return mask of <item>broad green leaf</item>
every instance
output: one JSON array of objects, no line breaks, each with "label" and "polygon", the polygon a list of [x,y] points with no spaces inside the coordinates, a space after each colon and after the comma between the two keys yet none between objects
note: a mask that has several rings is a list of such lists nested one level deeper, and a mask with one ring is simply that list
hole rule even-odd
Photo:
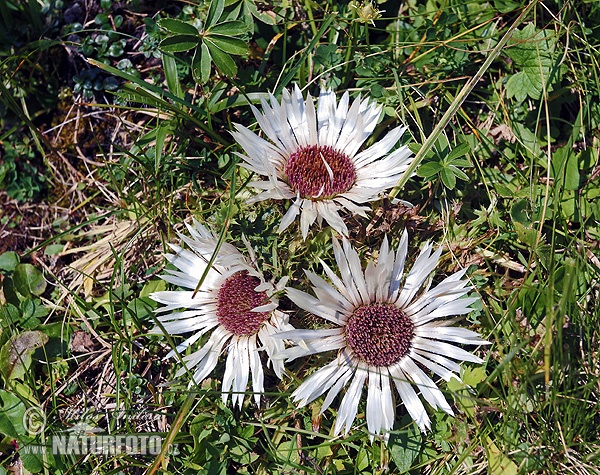
[{"label": "broad green leaf", "polygon": [[451,150],[445,160],[446,162],[452,161],[467,154],[470,150],[470,146],[467,142],[463,142]]},{"label": "broad green leaf", "polygon": [[212,34],[205,37],[205,41],[210,41],[215,46],[221,50],[227,53],[237,55],[245,55],[248,51],[248,46],[246,42],[242,40],[237,38],[233,38],[218,34]]},{"label": "broad green leaf", "polygon": [[238,21],[229,21],[225,22],[219,23],[207,29],[206,33],[211,35],[216,34],[224,35],[229,36],[238,36],[246,32],[246,26],[244,22]]},{"label": "broad green leaf", "polygon": [[208,48],[204,42],[200,46],[196,48],[192,61],[192,74],[195,81],[200,84],[205,84],[208,80],[210,76],[212,59]]},{"label": "broad green leaf", "polygon": [[146,283],[140,292],[139,297],[147,297],[151,294],[155,292],[162,291],[166,290],[166,282],[161,279],[155,279]]},{"label": "broad green leaf", "polygon": [[504,454],[493,441],[490,437],[486,437],[486,446],[488,458],[488,467],[490,475],[516,475],[519,471],[517,465]]},{"label": "broad green leaf", "polygon": [[506,54],[513,60],[515,68],[518,72],[510,77],[506,84],[507,97],[515,97],[520,103],[528,96],[534,99],[539,99],[545,87],[548,91],[552,89],[552,85],[560,79],[562,69],[558,63],[560,53],[556,48],[556,39],[555,34],[547,30],[537,30],[533,24],[529,24],[521,30],[515,32],[506,50]]},{"label": "broad green leaf", "polygon": [[229,54],[225,53],[221,49],[214,45],[214,43],[207,38],[205,38],[205,43],[210,51],[210,54],[215,65],[223,74],[230,77],[234,76],[237,72],[237,67],[234,61]]},{"label": "broad green leaf", "polygon": [[224,0],[212,0],[210,4],[209,11],[206,20],[206,29],[207,29],[216,24],[220,18],[223,12],[225,3]]},{"label": "broad green leaf", "polygon": [[23,421],[26,408],[23,402],[15,395],[5,390],[0,390],[0,433],[15,439],[20,439],[26,432]]},{"label": "broad green leaf", "polygon": [[14,251],[10,251],[4,253],[0,255],[0,270],[2,270],[10,272],[14,271],[14,270],[19,263],[19,256]]},{"label": "broad green leaf", "polygon": [[571,147],[566,146],[557,149],[553,155],[551,163],[551,173],[557,184],[568,190],[578,190],[580,186],[581,176],[580,178],[579,159],[579,155],[573,152]]},{"label": "broad green leaf", "polygon": [[517,201],[511,206],[510,215],[513,222],[517,222],[526,225],[532,225],[533,219],[531,209],[531,204],[529,200],[525,199],[522,199]]},{"label": "broad green leaf", "polygon": [[0,371],[7,380],[18,378],[23,378],[25,371],[31,364],[31,356],[34,351],[48,342],[48,336],[39,331],[27,331],[14,336],[4,345],[0,351]]},{"label": "broad green leaf", "polygon": [[175,34],[186,35],[198,36],[199,32],[194,26],[188,23],[181,20],[168,18],[164,18],[158,21],[159,26],[166,29],[170,32]]},{"label": "broad green leaf", "polygon": [[538,231],[533,228],[524,226],[524,225],[516,221],[513,224],[518,238],[522,243],[526,245],[531,249],[535,249],[536,243],[538,240]]},{"label": "broad green leaf", "polygon": [[47,246],[44,250],[44,254],[49,255],[57,255],[61,253],[64,249],[65,248],[65,244],[52,244]]},{"label": "broad green leaf", "polygon": [[486,379],[486,374],[485,369],[481,366],[477,366],[472,368],[468,367],[464,369],[462,377],[463,382],[469,386],[474,387]]},{"label": "broad green leaf", "polygon": [[159,46],[162,51],[167,52],[182,52],[187,51],[196,47],[200,41],[200,37],[191,35],[176,35],[164,39],[160,42]]},{"label": "broad green leaf", "polygon": [[15,268],[13,276],[13,280],[15,287],[20,294],[26,297],[33,296],[31,295],[39,296],[43,294],[46,288],[46,282],[41,272],[32,265],[30,264],[18,264]]},{"label": "broad green leaf", "polygon": [[417,170],[417,175],[423,178],[427,178],[432,177],[441,171],[443,167],[439,162],[424,162]]},{"label": "broad green leaf", "polygon": [[407,429],[397,433],[392,434],[390,437],[388,448],[398,471],[394,473],[405,473],[409,471],[420,454],[422,441],[417,425],[408,421],[408,416],[402,420],[408,424]]},{"label": "broad green leaf", "polygon": [[162,57],[164,72],[168,90],[174,95],[181,98],[184,96],[179,79],[177,68],[176,61],[174,57],[163,53]]}]

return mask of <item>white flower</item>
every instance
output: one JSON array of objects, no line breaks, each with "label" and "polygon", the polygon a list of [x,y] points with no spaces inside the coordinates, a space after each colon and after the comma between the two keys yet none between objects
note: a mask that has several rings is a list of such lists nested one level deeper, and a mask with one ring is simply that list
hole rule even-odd
[{"label": "white flower", "polygon": [[[221,354],[227,351],[227,357],[222,385],[222,400],[226,403],[231,390],[233,404],[242,405],[250,373],[255,400],[258,406],[263,390],[263,369],[259,351],[264,349],[276,375],[281,379],[284,369],[282,360],[271,358],[284,349],[284,341],[272,337],[281,331],[294,329],[288,322],[287,315],[277,310],[278,302],[272,293],[283,288],[285,282],[281,281],[277,289],[262,276],[234,246],[226,243],[222,245],[198,292],[193,294],[217,246],[217,240],[209,230],[195,220],[193,225],[187,225],[191,237],[179,235],[191,250],[171,245],[176,254],[167,254],[166,258],[179,270],[170,270],[162,278],[172,284],[189,290],[155,292],[149,297],[166,306],[159,309],[158,320],[167,333],[175,335],[193,333],[187,339],[168,354],[167,358],[182,352],[208,332],[212,333],[202,348],[184,357],[185,366],[176,373],[177,377],[194,368],[193,380],[198,384],[213,371]],[[151,333],[162,333],[160,327],[156,326]]]},{"label": "white flower", "polygon": [[358,255],[347,240],[343,239],[343,247],[334,239],[334,251],[341,278],[322,262],[323,267],[332,285],[310,271],[306,271],[316,297],[292,288],[287,289],[288,297],[300,307],[335,324],[334,329],[298,330],[282,333],[280,337],[295,341],[297,345],[285,350],[280,356],[289,360],[325,351],[338,350],[337,358],[315,372],[294,391],[292,397],[301,407],[326,393],[320,413],[325,411],[344,387],[349,385],[339,407],[335,428],[335,434],[349,431],[356,416],[364,384],[368,386],[366,408],[367,427],[370,434],[386,434],[393,426],[396,406],[392,389],[392,381],[406,409],[422,431],[430,429],[431,421],[414,387],[433,408],[440,408],[451,415],[453,411],[436,384],[426,372],[430,371],[447,381],[456,376],[460,369],[456,361],[483,362],[480,358],[452,344],[489,344],[471,330],[451,326],[454,320],[440,320],[446,317],[467,314],[477,298],[460,298],[473,289],[463,277],[466,271],[460,271],[448,277],[431,289],[429,276],[435,268],[441,254],[441,248],[433,252],[430,244],[425,245],[405,278],[404,273],[408,237],[406,230],[395,254],[388,247],[387,237],[382,244],[376,264],[370,262],[363,273]]},{"label": "white flower", "polygon": [[316,109],[312,98],[309,94],[305,102],[299,89],[296,85],[292,92],[283,91],[281,104],[271,95],[270,105],[263,99],[261,112],[252,107],[255,117],[268,140],[261,138],[242,125],[235,124],[237,131],[231,133],[247,154],[239,156],[246,162],[241,165],[267,179],[249,184],[264,191],[256,195],[251,201],[271,199],[294,200],[281,222],[279,231],[286,229],[299,213],[302,236],[306,238],[310,226],[317,220],[321,224],[323,219],[334,229],[345,236],[349,232],[338,211],[344,209],[364,217],[369,208],[360,205],[378,199],[381,193],[395,185],[412,160],[411,153],[405,145],[389,152],[397,144],[406,128],[398,126],[372,146],[359,152],[363,144],[372,133],[380,117],[382,107],[368,100],[357,99],[350,105],[348,92],[344,93],[338,105],[333,90],[321,90]]}]

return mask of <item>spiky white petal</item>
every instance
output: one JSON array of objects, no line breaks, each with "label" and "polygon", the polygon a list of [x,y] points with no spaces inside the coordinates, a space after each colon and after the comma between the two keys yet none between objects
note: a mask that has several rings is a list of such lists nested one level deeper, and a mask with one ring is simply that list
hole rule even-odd
[{"label": "spiky white petal", "polygon": [[[372,435],[382,434],[386,440],[395,418],[391,380],[407,411],[423,432],[431,428],[431,421],[417,391],[430,406],[452,415],[453,410],[429,373],[434,374],[447,381],[454,377],[458,378],[459,364],[452,360],[482,363],[482,359],[454,344],[484,345],[489,343],[472,330],[451,326],[452,322],[443,318],[468,313],[477,298],[465,297],[472,289],[463,270],[453,274],[431,288],[431,276],[441,255],[441,249],[434,250],[432,244],[425,244],[408,273],[404,271],[408,245],[408,234],[404,231],[397,250],[391,250],[386,238],[382,243],[377,261],[369,263],[363,271],[358,254],[347,240],[333,242],[334,254],[339,272],[339,276],[324,263],[323,267],[331,284],[312,272],[306,271],[316,297],[292,288],[287,289],[288,295],[298,306],[335,324],[334,328],[315,330],[296,330],[279,334],[278,338],[291,340],[296,344],[280,354],[289,360],[320,352],[338,350],[338,357],[312,375],[297,388],[292,397],[301,406],[325,394],[322,411],[329,407],[345,386],[347,388],[340,404],[334,430],[335,434],[348,433],[356,417],[363,387],[367,385],[366,419],[368,432]],[[401,311],[402,318],[410,319],[412,329],[408,348],[389,364],[375,365],[361,358],[352,348],[348,334],[356,310],[360,307],[368,307],[372,305],[392,305]]]},{"label": "spiky white petal", "polygon": [[[174,335],[193,333],[168,354],[167,359],[182,353],[208,333],[212,332],[201,348],[183,357],[184,366],[177,371],[176,378],[193,370],[193,382],[198,385],[214,370],[221,355],[227,353],[222,384],[222,399],[226,403],[230,395],[234,405],[242,405],[250,377],[252,378],[252,390],[256,404],[260,404],[260,398],[264,391],[264,372],[260,355],[263,350],[276,375],[281,378],[283,374],[283,359],[275,357],[284,350],[284,340],[276,337],[280,332],[293,330],[285,314],[277,310],[278,302],[273,295],[278,289],[264,279],[262,273],[252,266],[244,256],[231,244],[224,243],[216,254],[214,263],[208,271],[200,287],[196,288],[217,248],[217,239],[206,227],[195,221],[188,228],[189,236],[180,235],[190,250],[172,244],[175,254],[167,254],[167,259],[179,270],[169,270],[162,278],[166,281],[191,290],[165,291],[155,292],[149,296],[165,306],[158,309],[157,326],[150,331],[155,334],[164,332]],[[233,333],[221,324],[217,315],[219,290],[227,278],[242,270],[259,280],[260,284],[254,288],[254,292],[265,292],[269,297],[268,303],[254,307],[250,312],[269,313],[268,317],[255,334],[245,335]],[[251,258],[255,254],[250,250]]]},{"label": "spiky white petal", "polygon": [[[321,89],[316,109],[310,93],[305,100],[297,84],[291,91],[284,90],[280,101],[270,94],[270,101],[262,100],[262,110],[251,107],[260,128],[267,138],[261,138],[242,125],[236,124],[232,134],[246,154],[238,154],[243,160],[242,166],[263,177],[264,181],[254,181],[249,184],[262,191],[249,200],[253,202],[269,199],[291,200],[292,204],[282,220],[278,231],[283,232],[300,214],[300,227],[303,238],[307,237],[309,229],[316,221],[320,224],[323,219],[340,234],[347,235],[348,230],[339,213],[345,210],[353,214],[365,215],[369,208],[361,205],[378,199],[382,193],[395,185],[412,161],[410,150],[405,146],[394,149],[405,131],[406,127],[397,127],[387,133],[385,137],[362,151],[363,145],[372,134],[382,114],[382,106],[370,100],[358,98],[351,102],[348,92],[344,93],[338,103],[332,90]],[[285,170],[289,158],[300,149],[312,146],[329,147],[345,155],[353,165],[357,176],[349,188],[326,198],[318,196],[299,196],[286,177]]]}]

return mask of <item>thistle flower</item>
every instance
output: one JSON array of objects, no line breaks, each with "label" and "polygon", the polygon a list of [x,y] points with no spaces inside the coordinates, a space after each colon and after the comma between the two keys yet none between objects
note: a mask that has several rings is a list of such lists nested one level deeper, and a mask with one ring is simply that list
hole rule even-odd
[{"label": "thistle flower", "polygon": [[317,219],[320,225],[324,219],[333,229],[346,236],[349,231],[339,214],[342,209],[365,217],[369,208],[363,204],[378,199],[381,193],[395,185],[412,160],[410,151],[404,146],[391,151],[407,128],[398,127],[388,132],[386,136],[368,148],[359,151],[374,130],[383,108],[366,99],[355,99],[350,106],[349,93],[344,93],[338,105],[333,90],[321,90],[317,109],[310,94],[305,101],[300,90],[296,85],[292,92],[283,91],[281,104],[271,94],[269,103],[262,101],[262,113],[251,107],[259,125],[268,140],[261,138],[242,125],[236,124],[236,131],[231,133],[247,154],[240,156],[244,162],[242,166],[267,179],[251,182],[251,186],[263,190],[249,201],[274,200],[294,200],[280,223],[279,232],[284,231],[300,213],[300,228],[304,239],[310,227]]},{"label": "thistle flower", "polygon": [[[157,318],[165,332],[174,335],[193,333],[187,339],[168,354],[167,358],[173,357],[212,331],[211,335],[201,348],[182,358],[185,365],[177,371],[176,378],[182,375],[188,370],[194,370],[193,379],[197,385],[210,374],[217,364],[219,356],[226,352],[227,356],[222,384],[222,400],[226,403],[231,390],[233,404],[242,404],[250,374],[256,404],[260,405],[260,397],[264,390],[263,384],[264,376],[260,353],[264,349],[276,375],[281,379],[284,369],[282,360],[272,357],[284,349],[284,341],[273,336],[285,330],[293,330],[285,314],[277,310],[278,302],[273,293],[283,288],[284,280],[276,288],[231,244],[223,243],[198,292],[194,292],[217,246],[217,240],[209,230],[195,220],[193,225],[187,225],[190,237],[180,235],[190,250],[171,245],[176,254],[167,254],[165,258],[179,270],[167,270],[167,274],[162,277],[167,282],[189,290],[163,291],[152,293],[150,297],[165,306],[157,310],[161,314]],[[151,333],[163,333],[158,324]],[[250,248],[252,263],[256,258]]]},{"label": "thistle flower", "polygon": [[481,363],[482,359],[453,344],[483,345],[488,343],[471,330],[452,326],[452,321],[444,318],[468,313],[477,298],[463,296],[472,290],[462,271],[453,274],[431,289],[428,278],[436,266],[441,254],[441,248],[433,252],[430,244],[425,245],[408,273],[404,278],[408,236],[405,230],[395,256],[384,239],[376,264],[370,262],[363,273],[358,254],[344,238],[342,246],[334,239],[334,251],[341,278],[324,263],[323,267],[331,284],[312,272],[306,271],[316,297],[292,288],[287,289],[288,297],[300,307],[334,324],[334,328],[284,332],[278,336],[297,342],[294,346],[285,350],[281,356],[290,360],[321,352],[338,350],[338,357],[308,377],[292,394],[292,399],[303,406],[326,393],[321,409],[321,414],[330,406],[343,387],[348,386],[340,404],[334,430],[336,434],[349,431],[356,416],[363,388],[367,384],[366,418],[369,434],[385,434],[393,427],[396,406],[392,389],[393,384],[406,409],[422,431],[429,429],[432,423],[416,391],[434,408],[439,408],[452,415],[453,411],[438,387],[427,373],[432,372],[447,381],[456,376],[460,369],[458,361]]}]

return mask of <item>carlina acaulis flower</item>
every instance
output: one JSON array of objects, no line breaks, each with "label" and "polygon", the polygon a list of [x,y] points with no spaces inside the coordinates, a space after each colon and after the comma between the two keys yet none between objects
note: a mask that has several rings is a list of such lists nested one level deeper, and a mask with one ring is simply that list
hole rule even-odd
[{"label": "carlina acaulis flower", "polygon": [[233,404],[242,405],[250,376],[252,380],[252,390],[257,406],[264,391],[264,375],[261,354],[263,350],[277,377],[281,378],[284,370],[282,359],[272,359],[274,355],[284,350],[284,341],[273,337],[280,332],[293,329],[286,314],[278,310],[278,301],[275,295],[285,284],[284,279],[276,286],[266,281],[262,273],[254,267],[255,257],[250,247],[251,259],[247,259],[231,244],[225,243],[221,246],[214,262],[197,292],[195,290],[217,246],[217,239],[207,228],[195,220],[193,225],[187,225],[190,236],[179,235],[190,249],[185,249],[177,245],[170,245],[174,252],[165,256],[178,270],[169,270],[162,278],[172,284],[188,290],[157,291],[149,296],[165,306],[158,309],[157,319],[160,323],[151,332],[162,334],[161,326],[170,335],[192,334],[187,339],[168,354],[167,358],[175,356],[176,352],[182,353],[209,332],[210,336],[201,348],[183,357],[185,365],[177,371],[176,377],[180,377],[188,370],[193,371],[193,381],[199,385],[215,368],[220,355],[226,353],[225,371],[222,380],[222,400],[227,403],[230,392]]},{"label": "carlina acaulis flower", "polygon": [[465,296],[473,289],[462,270],[447,277],[430,289],[430,277],[437,265],[442,249],[434,251],[431,244],[425,244],[409,272],[404,272],[408,246],[408,235],[405,230],[396,253],[389,249],[387,238],[383,242],[375,264],[372,260],[363,271],[358,253],[345,238],[341,244],[334,238],[333,245],[339,276],[325,263],[321,263],[330,283],[309,270],[305,271],[312,285],[315,296],[293,288],[286,289],[288,297],[301,308],[332,323],[334,328],[318,329],[299,329],[279,334],[278,338],[285,338],[296,343],[279,356],[288,360],[328,351],[337,351],[337,357],[308,377],[292,394],[292,398],[301,407],[325,394],[320,413],[326,411],[345,386],[347,388],[339,406],[334,433],[347,433],[355,420],[363,389],[367,385],[366,420],[369,434],[387,437],[394,424],[396,407],[392,385],[407,410],[423,432],[431,427],[430,419],[417,391],[434,408],[453,414],[451,407],[429,373],[433,373],[447,381],[454,377],[459,379],[460,361],[483,363],[480,358],[456,345],[485,345],[490,344],[472,330],[453,326],[451,317],[470,313],[472,304],[479,298]]},{"label": "carlina acaulis flower", "polygon": [[265,178],[248,184],[262,191],[248,201],[253,202],[270,199],[292,201],[279,226],[279,232],[284,231],[300,214],[300,228],[304,240],[312,223],[325,221],[340,234],[347,235],[348,229],[339,213],[344,210],[364,217],[370,208],[364,204],[379,199],[383,192],[395,186],[412,161],[411,151],[405,146],[395,148],[406,128],[396,127],[368,148],[362,149],[365,142],[372,134],[382,113],[382,107],[367,99],[356,98],[351,104],[348,92],[344,93],[338,103],[332,90],[321,89],[317,108],[310,94],[304,99],[299,88],[295,86],[292,91],[283,90],[281,103],[271,94],[269,102],[262,100],[262,112],[252,105],[252,109],[265,138],[260,137],[242,125],[236,124],[236,131],[231,134],[244,150],[245,154],[240,154],[242,166]]}]

